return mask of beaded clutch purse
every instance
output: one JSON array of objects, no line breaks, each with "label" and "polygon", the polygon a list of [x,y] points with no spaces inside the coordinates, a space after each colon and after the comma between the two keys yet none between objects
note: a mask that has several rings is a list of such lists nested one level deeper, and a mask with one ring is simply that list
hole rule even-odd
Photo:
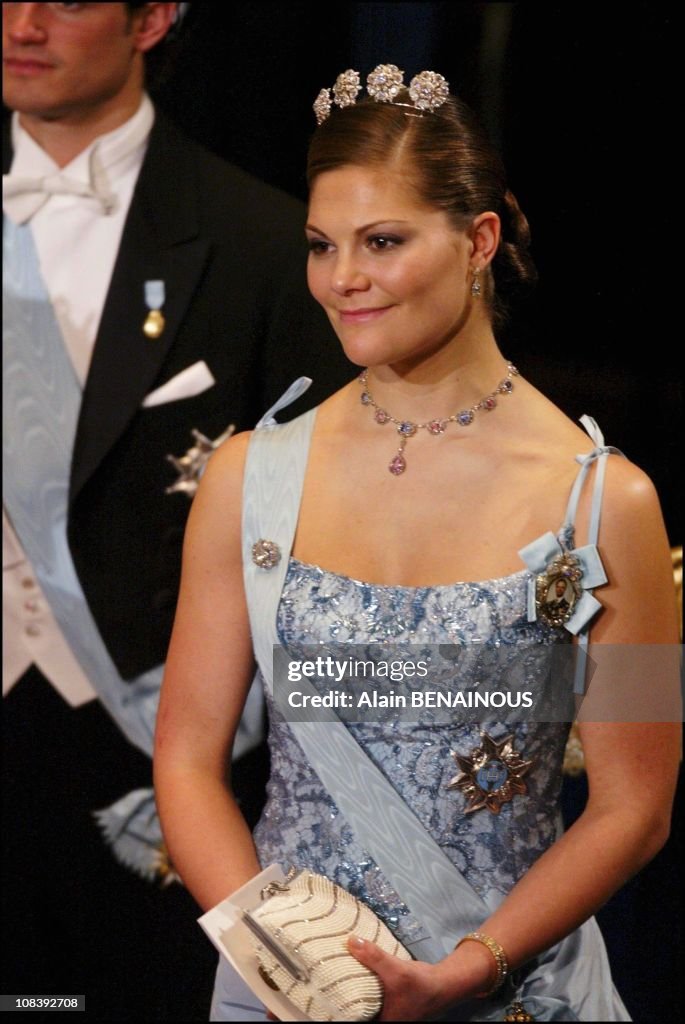
[{"label": "beaded clutch purse", "polygon": [[347,948],[347,939],[352,933],[377,944],[385,951],[404,960],[412,960],[411,956],[370,908],[324,876],[307,871],[302,871],[282,882],[271,882],[262,891],[262,903],[255,908],[243,911],[243,921],[251,933],[262,979],[271,987],[279,990],[310,1019],[318,1021],[346,1021],[367,1020],[379,1013],[383,998],[382,986],[378,977],[350,954]]}]

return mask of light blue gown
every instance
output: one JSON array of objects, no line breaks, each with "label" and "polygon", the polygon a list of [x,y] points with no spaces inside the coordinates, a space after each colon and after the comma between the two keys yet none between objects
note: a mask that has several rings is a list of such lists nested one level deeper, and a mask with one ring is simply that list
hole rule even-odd
[{"label": "light blue gown", "polygon": [[[447,719],[426,709],[409,722],[401,710],[390,711],[373,720],[349,725],[355,739],[384,774],[492,912],[561,831],[559,801],[568,724],[531,722],[511,726],[492,719],[460,724],[458,711]],[[572,641],[569,633],[529,619],[529,568],[498,579],[430,587],[385,586],[358,581],[290,558],[278,610],[278,638],[292,658],[311,657],[311,644],[471,644],[498,649],[497,672],[507,673],[507,650],[514,660],[521,644],[549,648]],[[369,904],[403,943],[415,943],[426,934],[347,823],[306,758],[283,715],[267,691],[270,725],[271,774],[266,805],[254,836],[262,867],[274,862],[324,874]],[[526,1008],[538,1020],[622,1021],[631,1019],[612,984],[606,949],[593,918],[561,943],[526,967],[517,980],[526,979],[523,987],[510,989],[510,998],[524,995]],[[481,730],[498,740],[514,732],[516,751],[535,764],[526,776],[527,794],[517,795],[495,815],[484,809],[465,815],[465,795],[446,786],[456,773],[452,750],[468,755],[479,743]],[[256,1020],[265,1018],[226,962],[220,963],[211,1019],[219,1020]],[[502,1000],[464,1003],[443,1018],[451,1020],[503,1020]],[[453,687],[468,688],[474,684],[468,673],[446,666]],[[565,549],[573,549],[573,528],[568,525],[555,534]]]}]

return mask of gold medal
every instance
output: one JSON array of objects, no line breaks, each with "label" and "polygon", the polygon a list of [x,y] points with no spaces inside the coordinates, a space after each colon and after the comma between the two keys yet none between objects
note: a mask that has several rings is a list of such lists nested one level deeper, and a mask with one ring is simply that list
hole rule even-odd
[{"label": "gold medal", "polygon": [[160,310],[151,310],[146,317],[143,327],[143,331],[148,338],[155,339],[161,336],[165,325],[165,320],[163,315]]},{"label": "gold medal", "polygon": [[505,1022],[534,1022],[535,1018],[528,1012],[520,1001],[516,1001],[506,1008],[504,1019]]},{"label": "gold medal", "polygon": [[143,332],[149,339],[158,339],[164,331],[166,321],[162,311],[165,301],[165,282],[161,280],[150,280],[144,282],[144,300],[149,311],[143,325]]}]

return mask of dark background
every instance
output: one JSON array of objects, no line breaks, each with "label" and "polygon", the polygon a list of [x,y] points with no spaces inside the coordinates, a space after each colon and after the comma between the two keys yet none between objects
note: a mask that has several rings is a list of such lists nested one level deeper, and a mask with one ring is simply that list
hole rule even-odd
[{"label": "dark background", "polygon": [[190,4],[170,77],[154,91],[159,102],[193,137],[262,178],[304,199],[305,146],[316,124],[310,106],[321,87],[331,86],[340,71],[353,66],[365,77],[378,63],[396,63],[410,77],[424,68],[442,72],[455,92],[478,111],[503,153],[512,188],[530,222],[541,284],[502,340],[505,355],[574,419],[587,411],[598,420],[608,442],[617,446],[651,475],[661,496],[671,543],[681,543],[679,474],[674,473],[681,392],[673,361],[676,309],[673,143],[677,126],[673,68],[677,59],[669,45],[675,31],[671,8],[658,4],[450,3],[310,3]]},{"label": "dark background", "polygon": [[[588,411],[600,423],[606,439],[648,472],[659,490],[671,544],[681,544],[679,450],[681,391],[674,355],[679,307],[675,263],[674,141],[677,124],[673,68],[678,63],[670,44],[675,32],[672,7],[653,3],[450,3],[310,3],[191,4],[168,79],[153,90],[158,101],[194,138],[269,182],[305,199],[304,167],[307,142],[316,124],[310,106],[321,87],[331,87],[340,71],[353,66],[365,77],[378,63],[395,63],[406,72],[405,81],[425,68],[441,72],[456,92],[479,113],[504,156],[510,184],[530,222],[540,281],[534,297],[518,310],[502,341],[504,354],[574,419]],[[663,852],[599,913],[618,987],[636,1021],[669,1019],[679,1001],[681,971],[680,886],[682,794],[677,801],[675,834]],[[564,811],[568,823],[580,813],[586,796],[585,778],[565,782]]]},{"label": "dark background", "polygon": [[[378,63],[396,63],[410,77],[427,68],[443,73],[455,91],[480,114],[503,153],[511,186],[530,222],[540,282],[535,294],[516,314],[502,341],[503,352],[538,386],[574,419],[586,411],[597,419],[607,439],[650,474],[660,494],[671,544],[681,544],[679,450],[681,393],[674,355],[680,281],[676,279],[675,217],[674,142],[678,134],[674,70],[682,59],[670,44],[675,37],[674,7],[653,3],[266,3],[232,4],[190,3],[181,31],[166,49],[165,76],[150,86],[154,98],[191,136],[264,180],[305,199],[305,148],[315,124],[311,105],[320,88],[332,85],[339,72],[353,66],[365,77]],[[680,1000],[681,960],[680,891],[682,794],[678,798],[674,836],[655,860],[608,903],[598,916],[607,941],[617,986],[636,1021],[671,1019]],[[587,786],[583,778],[565,782],[564,811],[569,822],[582,810]],[[215,955],[199,930],[187,956],[206,958],[208,985]],[[166,954],[156,948],[132,988]],[[197,993],[197,1020],[206,1015],[206,993]],[[141,881],[139,912],[153,895]],[[264,771],[264,763],[254,763],[255,782]]]}]

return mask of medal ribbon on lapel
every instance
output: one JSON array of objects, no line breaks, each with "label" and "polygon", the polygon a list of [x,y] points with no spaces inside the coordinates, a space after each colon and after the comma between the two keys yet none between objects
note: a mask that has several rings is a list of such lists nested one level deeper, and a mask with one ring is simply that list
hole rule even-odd
[{"label": "medal ribbon on lapel", "polygon": [[145,303],[149,310],[143,326],[143,330],[146,336],[151,339],[158,339],[163,332],[166,322],[161,310],[165,300],[165,282],[161,280],[150,280],[145,282],[144,289]]}]

